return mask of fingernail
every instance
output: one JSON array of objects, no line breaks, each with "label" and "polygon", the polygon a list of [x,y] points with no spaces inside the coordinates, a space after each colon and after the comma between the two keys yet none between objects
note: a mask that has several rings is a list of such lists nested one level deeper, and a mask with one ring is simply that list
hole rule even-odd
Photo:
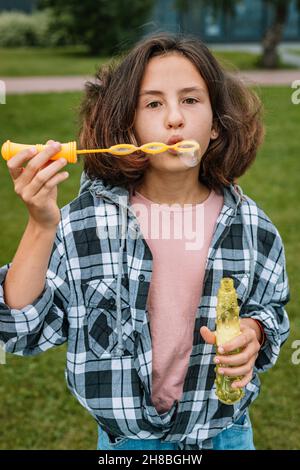
[{"label": "fingernail", "polygon": [[224,353],[224,348],[223,347],[219,347],[218,350],[220,354]]},{"label": "fingernail", "polygon": [[219,364],[218,363],[221,361],[217,358],[215,358],[215,363]]},{"label": "fingernail", "polygon": [[218,370],[219,374],[223,375],[224,374],[224,370],[220,369],[219,368],[219,372]]},{"label": "fingernail", "polygon": [[51,144],[53,146],[51,147],[55,147],[53,148],[57,150],[60,149],[60,144],[57,142],[55,142]]},{"label": "fingernail", "polygon": [[36,147],[32,146],[34,147],[31,147],[29,150],[31,151],[29,152],[33,154],[36,153],[37,150]]}]

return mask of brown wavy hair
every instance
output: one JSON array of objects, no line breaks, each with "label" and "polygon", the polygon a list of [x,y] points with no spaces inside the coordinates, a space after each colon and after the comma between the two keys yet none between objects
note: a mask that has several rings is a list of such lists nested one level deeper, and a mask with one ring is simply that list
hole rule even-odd
[{"label": "brown wavy hair", "polygon": [[[262,121],[262,105],[258,96],[231,73],[225,71],[203,42],[196,37],[178,34],[161,33],[145,37],[124,57],[114,59],[107,65],[101,66],[96,74],[95,81],[86,83],[84,96],[80,109],[79,147],[89,149],[102,147],[106,148],[117,143],[130,143],[139,145],[134,132],[134,122],[140,86],[147,63],[152,57],[175,52],[183,55],[193,63],[206,83],[208,89],[213,115],[214,128],[218,130],[218,138],[211,141],[200,163],[199,180],[209,188],[220,190],[222,186],[234,183],[249,167],[254,161],[258,147],[263,140],[264,132]],[[132,190],[141,183],[149,163],[147,154],[137,152],[128,156],[115,157],[109,154],[87,154],[84,159],[84,171],[91,180],[99,178],[106,184],[122,186]]]}]

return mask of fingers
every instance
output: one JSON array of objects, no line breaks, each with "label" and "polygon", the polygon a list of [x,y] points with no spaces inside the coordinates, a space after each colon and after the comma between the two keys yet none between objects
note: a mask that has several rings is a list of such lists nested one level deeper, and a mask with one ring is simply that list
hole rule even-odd
[{"label": "fingers", "polygon": [[33,147],[28,149],[28,148],[21,151],[16,155],[8,160],[7,163],[8,170],[13,180],[17,179],[22,173],[23,171],[23,167],[22,165],[31,159],[37,152],[37,148]]},{"label": "fingers", "polygon": [[206,327],[204,326],[200,328],[200,333],[206,343],[211,344],[215,344],[216,342],[216,338],[215,333],[210,330]]},{"label": "fingers", "polygon": [[253,375],[253,370],[247,374],[240,380],[234,381],[231,386],[234,388],[242,388],[246,386],[249,382],[251,382]]},{"label": "fingers", "polygon": [[[61,144],[54,142],[47,146],[43,151],[38,153],[36,147],[25,149],[21,151],[7,162],[8,169],[11,175],[13,180],[19,179],[19,176],[22,180],[22,184],[26,185],[31,181],[33,177],[46,162],[61,149]],[[21,169],[26,162],[28,162],[23,172]]]},{"label": "fingers", "polygon": [[52,189],[56,184],[56,182],[61,182],[64,178],[64,173],[57,174],[59,170],[63,168],[67,163],[66,159],[60,159],[53,162],[45,167],[39,171],[32,180],[30,184],[29,183],[23,193],[23,196],[28,198],[32,197],[38,193],[43,187],[47,190]]},{"label": "fingers", "polygon": [[214,362],[217,364],[227,365],[234,366],[239,366],[247,363],[252,360],[255,361],[258,354],[256,349],[253,343],[250,343],[241,353],[229,355],[218,355],[214,358]]},{"label": "fingers", "polygon": [[245,328],[243,332],[238,336],[229,342],[225,343],[217,349],[220,354],[231,352],[237,349],[244,348],[251,342],[257,341],[257,339],[256,334],[254,330],[250,328]]},{"label": "fingers", "polygon": [[[44,144],[47,145],[51,145],[55,143],[60,144],[59,142],[53,140],[49,140]],[[53,162],[52,160],[48,160],[45,164],[41,166],[41,169],[49,165]]]},{"label": "fingers", "polygon": [[221,367],[218,369],[218,373],[222,375],[224,375],[230,377],[245,376],[251,373],[252,373],[253,368],[251,364],[245,364],[245,365],[238,367],[227,368],[225,367]]},{"label": "fingers", "polygon": [[237,387],[243,387],[252,380],[253,373],[253,369],[258,353],[252,346],[252,342],[242,353],[234,355],[224,356],[215,356],[214,362],[221,365],[217,368],[219,373],[229,377],[237,377],[241,376],[243,377],[238,383]]},{"label": "fingers", "polygon": [[21,176],[22,182],[24,184],[29,184],[37,173],[50,159],[53,156],[61,150],[61,146],[55,142],[55,143],[46,146],[44,150],[39,153],[34,157],[30,160]]},{"label": "fingers", "polygon": [[[241,325],[241,334],[232,340],[218,347],[219,356],[216,356],[214,360],[216,364],[221,364],[218,368],[219,373],[229,377],[242,377],[242,379],[233,382],[232,386],[241,388],[247,385],[252,380],[254,363],[257,357],[259,348],[257,347],[258,343],[257,336],[254,329],[244,324],[245,325]],[[206,327],[201,327],[200,333],[206,343],[215,344],[216,340],[215,332],[213,332]],[[238,349],[243,350],[237,354],[219,355],[222,354],[226,354],[234,351]]]},{"label": "fingers", "polygon": [[52,190],[58,184],[64,181],[68,178],[69,174],[69,173],[65,171],[66,172],[61,172],[56,174],[45,183],[39,191],[37,191],[38,197],[43,197],[44,193],[46,193],[46,194]]},{"label": "fingers", "polygon": [[[40,191],[40,195],[42,196],[45,191],[47,192],[52,190],[57,184],[59,184],[65,180],[69,176],[68,172],[64,172],[56,174],[44,184],[44,186]],[[49,160],[41,167],[42,169],[47,167],[53,164],[53,160]],[[60,145],[60,142],[52,140],[48,140],[45,145],[51,145],[55,143],[59,145]],[[67,162],[61,159],[60,161],[62,162],[62,167],[64,167]],[[52,169],[50,173],[51,175],[55,170],[55,166],[52,166]],[[61,168],[60,164],[59,166],[59,170]]]}]

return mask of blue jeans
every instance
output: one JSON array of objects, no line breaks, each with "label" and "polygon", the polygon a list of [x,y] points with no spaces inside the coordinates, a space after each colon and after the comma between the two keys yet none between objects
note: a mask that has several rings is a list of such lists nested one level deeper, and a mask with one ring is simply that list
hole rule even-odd
[{"label": "blue jeans", "polygon": [[[213,450],[255,450],[253,439],[253,433],[248,411],[246,411],[230,428],[225,429],[213,438]],[[167,442],[163,442],[159,439],[143,439],[137,440],[124,437],[118,438],[113,438],[113,436],[109,435],[98,425],[98,439],[97,450],[178,450],[179,448],[176,443]]]}]

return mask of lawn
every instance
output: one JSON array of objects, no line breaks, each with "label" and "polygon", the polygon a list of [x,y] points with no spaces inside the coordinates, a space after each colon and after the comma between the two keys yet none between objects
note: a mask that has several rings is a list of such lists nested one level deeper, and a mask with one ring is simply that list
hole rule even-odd
[{"label": "lawn", "polygon": [[31,47],[23,48],[0,48],[0,77],[10,76],[11,77],[34,76],[85,75],[94,74],[99,65],[108,59],[96,56],[87,56],[83,47],[73,47],[47,48],[35,48]]},{"label": "lawn", "polygon": [[[251,416],[254,428],[255,444],[258,449],[299,449],[300,435],[300,410],[299,365],[293,365],[291,361],[293,340],[300,338],[300,319],[296,316],[297,295],[299,291],[300,213],[298,206],[300,198],[299,147],[298,128],[300,107],[291,104],[291,90],[287,87],[260,88],[260,92],[266,108],[265,116],[267,131],[266,139],[256,161],[247,174],[239,181],[245,193],[257,201],[279,229],[285,245],[292,300],[287,307],[291,322],[291,334],[275,367],[261,376],[262,384],[261,394],[251,409]],[[96,423],[67,390],[64,379],[66,347],[62,345],[36,357],[24,358],[8,354],[6,365],[1,366],[0,394],[1,406],[0,410],[1,434],[0,449],[96,449]],[[45,142],[50,137],[64,142],[76,137],[76,115],[80,97],[79,93],[54,93],[41,95],[8,96],[6,105],[0,106],[0,144],[7,139],[25,143]],[[12,259],[26,223],[26,211],[14,192],[5,162],[0,158],[0,218],[2,230],[1,239],[0,266]],[[70,178],[59,187],[59,206],[64,205],[77,195],[81,169],[79,165],[69,165]]]},{"label": "lawn", "polygon": [[[0,77],[10,76],[11,77],[34,76],[69,75],[93,75],[99,65],[108,60],[104,57],[90,57],[85,54],[85,49],[81,46],[71,47],[49,48],[0,48]],[[260,55],[248,52],[230,51],[221,51],[215,50],[215,55],[223,63],[226,68],[246,70],[254,69],[258,68],[257,62]],[[280,68],[294,68],[287,65],[281,64]]]},{"label": "lawn", "polygon": [[212,51],[216,58],[222,63],[225,68],[237,68],[241,70],[249,70],[258,68],[257,63],[259,58],[259,54],[252,53],[248,52],[234,51],[218,51],[217,49]]},{"label": "lawn", "polygon": [[300,49],[296,49],[292,48],[287,50],[289,51],[288,52],[292,54],[300,55]]},{"label": "lawn", "polygon": [[[238,51],[218,51],[217,49],[212,51],[216,57],[222,64],[226,69],[241,70],[250,70],[261,69],[259,62],[260,55],[255,53],[250,52]],[[289,64],[285,64],[280,58],[279,63],[279,69],[294,69],[297,67]]]}]

